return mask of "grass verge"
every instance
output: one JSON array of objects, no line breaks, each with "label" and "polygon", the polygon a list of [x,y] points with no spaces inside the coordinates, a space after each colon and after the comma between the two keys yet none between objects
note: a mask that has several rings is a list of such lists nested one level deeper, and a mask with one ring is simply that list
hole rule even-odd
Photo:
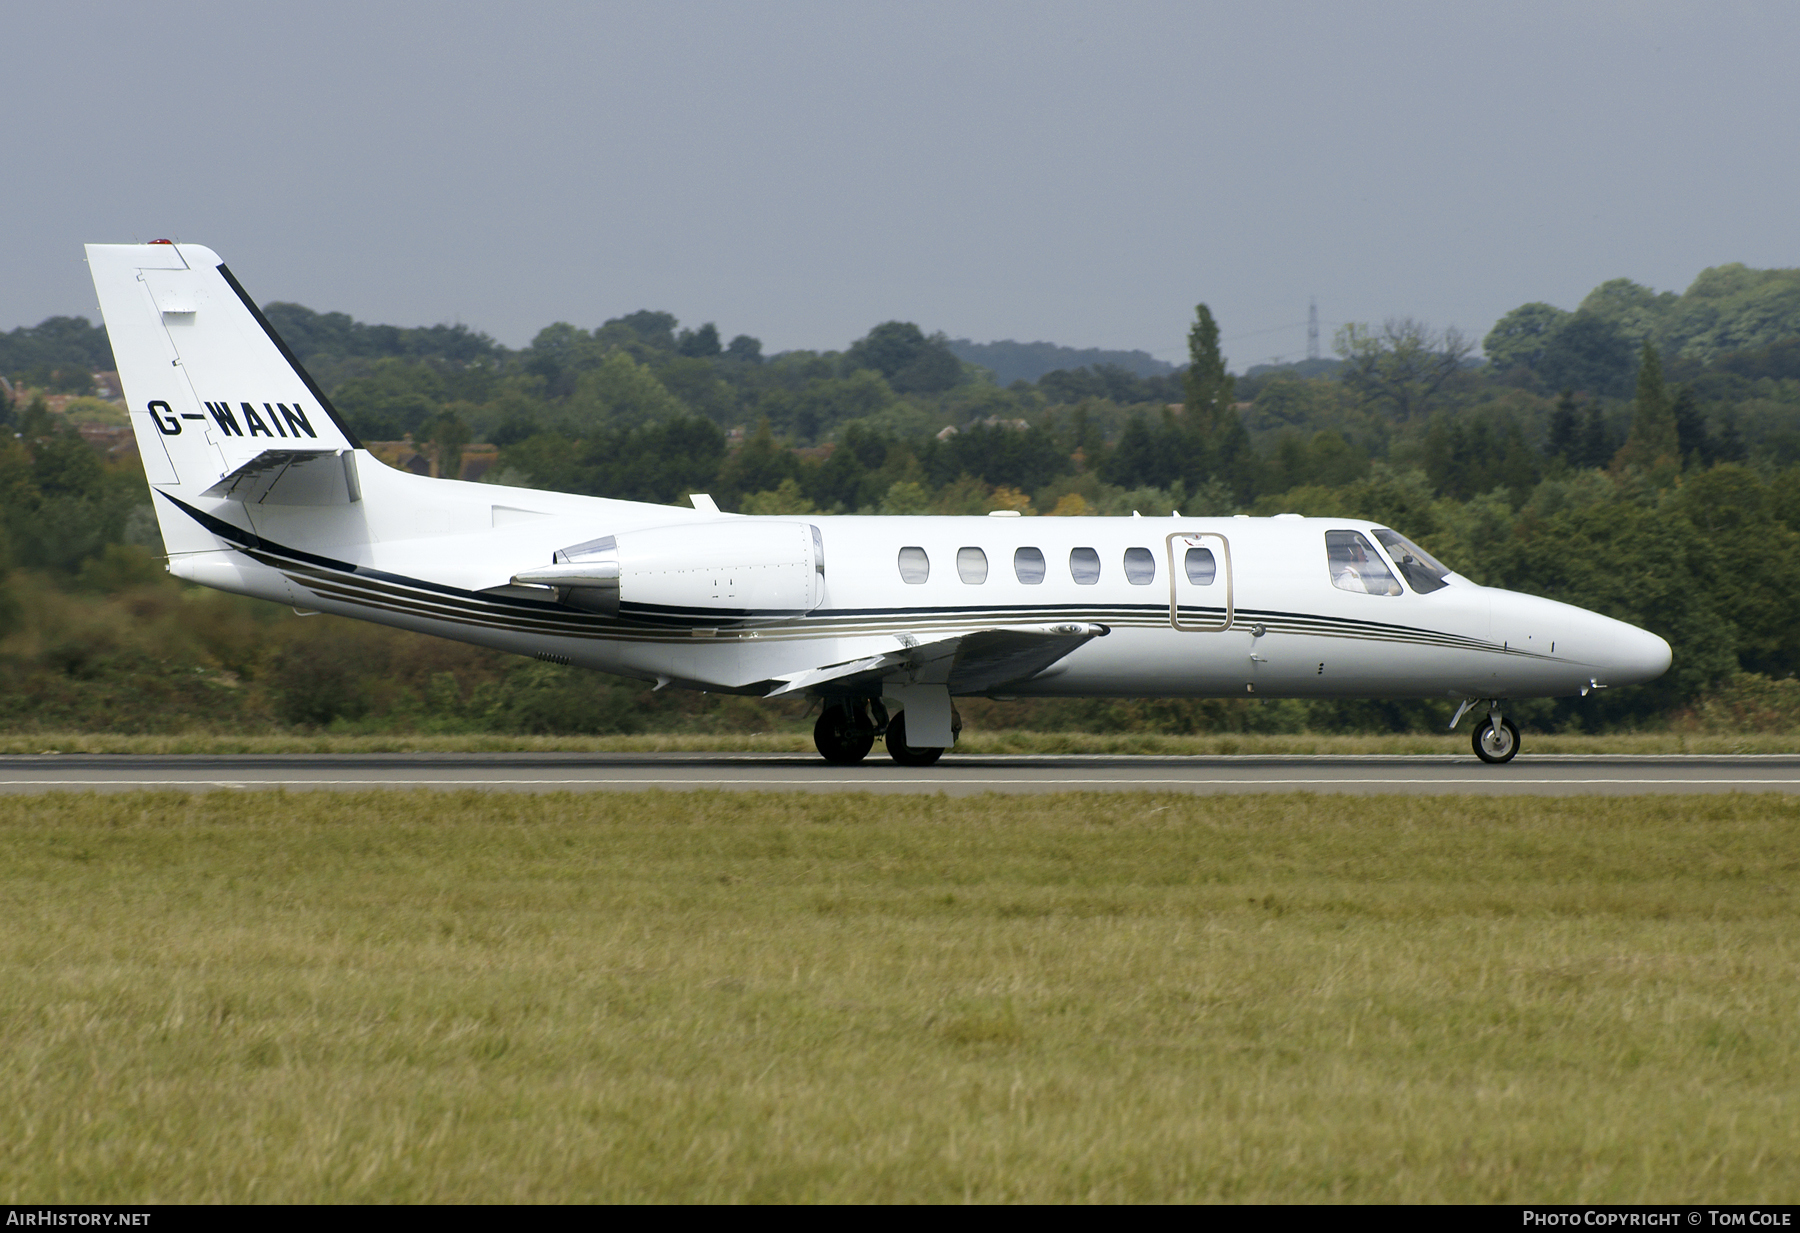
[{"label": "grass verge", "polygon": [[1023,799],[693,792],[632,795],[224,793],[0,798],[0,1013],[10,1061],[0,1082],[0,1188],[9,1202],[770,1200],[1281,1200],[1559,1202],[1780,1201],[1800,1184],[1794,1098],[1800,1012],[1800,801],[1785,797],[1513,799],[1071,794]]}]

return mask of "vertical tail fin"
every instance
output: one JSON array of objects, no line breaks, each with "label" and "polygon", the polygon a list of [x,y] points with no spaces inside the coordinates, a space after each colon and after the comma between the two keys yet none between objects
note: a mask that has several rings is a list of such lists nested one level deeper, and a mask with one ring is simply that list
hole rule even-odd
[{"label": "vertical tail fin", "polygon": [[[88,245],[87,256],[148,480],[153,489],[191,505],[200,498],[243,497],[241,486],[257,487],[263,498],[284,473],[296,467],[294,487],[306,491],[299,503],[321,505],[358,499],[353,453],[361,445],[216,254],[201,246],[159,242],[145,245]],[[157,501],[157,513],[169,552],[206,550],[218,545],[168,502]]]}]

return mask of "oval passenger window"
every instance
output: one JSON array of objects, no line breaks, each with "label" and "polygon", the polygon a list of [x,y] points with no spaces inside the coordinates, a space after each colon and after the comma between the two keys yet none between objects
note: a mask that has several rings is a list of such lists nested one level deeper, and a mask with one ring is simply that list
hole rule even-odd
[{"label": "oval passenger window", "polygon": [[929,574],[929,562],[926,552],[922,547],[910,546],[899,549],[898,566],[903,582],[910,584],[921,584],[927,581]]},{"label": "oval passenger window", "polygon": [[1018,582],[1029,585],[1042,584],[1047,572],[1045,557],[1039,549],[1034,547],[1023,547],[1016,550],[1014,560],[1015,572]]},{"label": "oval passenger window", "polygon": [[966,584],[984,584],[988,571],[988,564],[984,551],[977,547],[961,547],[957,554],[957,567],[960,578]]},{"label": "oval passenger window", "polygon": [[1155,558],[1148,548],[1134,547],[1126,550],[1124,556],[1124,569],[1128,583],[1135,585],[1147,585],[1154,581],[1155,573]]},{"label": "oval passenger window", "polygon": [[1184,561],[1185,573],[1190,584],[1198,586],[1211,585],[1215,580],[1217,571],[1216,562],[1213,552],[1206,547],[1191,547],[1186,550]]},{"label": "oval passenger window", "polygon": [[1101,570],[1100,559],[1096,550],[1090,547],[1077,547],[1070,552],[1070,569],[1075,583],[1083,585],[1092,585],[1098,582]]}]

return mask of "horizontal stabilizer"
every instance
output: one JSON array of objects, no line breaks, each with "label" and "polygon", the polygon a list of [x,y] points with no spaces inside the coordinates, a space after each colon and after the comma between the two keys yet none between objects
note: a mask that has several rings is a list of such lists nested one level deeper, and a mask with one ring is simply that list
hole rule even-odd
[{"label": "horizontal stabilizer", "polygon": [[361,500],[354,453],[346,449],[334,450],[266,450],[223,477],[200,495],[262,505],[322,506],[346,504]]},{"label": "horizontal stabilizer", "polygon": [[977,694],[1034,677],[1090,640],[1110,632],[1106,626],[1093,623],[1061,623],[1048,625],[1016,626],[953,633],[923,641],[907,636],[903,647],[891,652],[810,670],[782,678],[784,683],[765,695],[771,697],[828,687],[823,692],[853,692],[897,680],[946,684],[952,694]]}]

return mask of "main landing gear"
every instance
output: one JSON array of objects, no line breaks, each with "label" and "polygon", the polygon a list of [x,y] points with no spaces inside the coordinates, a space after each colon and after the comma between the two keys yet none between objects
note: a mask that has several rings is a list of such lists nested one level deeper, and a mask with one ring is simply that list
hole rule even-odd
[{"label": "main landing gear", "polygon": [[[862,761],[871,751],[877,735],[884,735],[887,749],[894,762],[901,766],[924,767],[936,763],[945,751],[944,747],[919,747],[906,744],[905,712],[890,717],[880,700],[850,699],[827,699],[814,728],[815,745],[825,760],[836,765],[853,765]],[[962,727],[960,715],[952,710],[952,735],[959,733]]]},{"label": "main landing gear", "polygon": [[863,760],[873,747],[876,731],[865,703],[860,700],[827,700],[814,728],[815,745],[826,761],[836,765],[853,765]]},{"label": "main landing gear", "polygon": [[901,712],[893,718],[887,726],[885,734],[885,742],[890,755],[894,762],[901,766],[922,767],[934,764],[945,753],[942,747],[914,747],[906,744],[905,733],[905,713]]},{"label": "main landing gear", "polygon": [[[1518,753],[1521,741],[1517,726],[1502,714],[1500,700],[1491,700],[1487,715],[1478,721],[1472,735],[1472,748],[1477,757],[1488,764],[1503,764],[1511,761]],[[1453,729],[1465,713],[1478,704],[1476,700],[1468,700],[1460,707],[1450,725]]]}]

